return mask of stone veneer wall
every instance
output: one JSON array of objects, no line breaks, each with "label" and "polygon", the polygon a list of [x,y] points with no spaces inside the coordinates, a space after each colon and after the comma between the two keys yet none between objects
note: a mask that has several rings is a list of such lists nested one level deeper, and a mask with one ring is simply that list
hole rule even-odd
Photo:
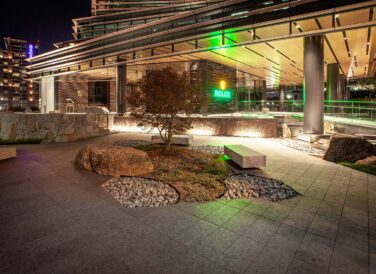
[{"label": "stone veneer wall", "polygon": [[[179,134],[205,135],[224,136],[235,136],[252,137],[275,138],[280,137],[279,123],[278,119],[264,119],[233,117],[213,118],[203,117],[201,118],[193,118],[192,129],[185,132]],[[145,130],[137,127],[137,121],[130,117],[115,117],[114,124],[114,131],[145,132]]]},{"label": "stone veneer wall", "polygon": [[84,114],[40,114],[4,113],[0,115],[0,139],[7,140],[16,140],[32,138],[42,139],[44,143],[55,142],[67,142],[80,140],[92,137],[102,136],[110,133],[108,128],[112,128],[114,116],[112,115]]}]

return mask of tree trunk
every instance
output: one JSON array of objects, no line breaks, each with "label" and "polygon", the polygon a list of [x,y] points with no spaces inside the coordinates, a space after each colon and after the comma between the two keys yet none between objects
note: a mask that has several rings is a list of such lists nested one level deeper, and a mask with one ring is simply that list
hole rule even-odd
[{"label": "tree trunk", "polygon": [[166,144],[167,150],[170,150],[172,141],[173,131],[173,127],[172,129],[173,122],[171,121],[169,121],[167,128],[167,140]]}]

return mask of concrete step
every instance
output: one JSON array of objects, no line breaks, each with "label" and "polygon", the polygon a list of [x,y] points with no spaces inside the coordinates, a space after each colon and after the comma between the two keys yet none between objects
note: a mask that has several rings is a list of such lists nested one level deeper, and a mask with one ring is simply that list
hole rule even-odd
[{"label": "concrete step", "polygon": [[302,133],[304,134],[298,134],[297,139],[303,141],[311,143],[313,143],[319,140],[320,139],[329,139],[331,135],[327,134],[306,134]]}]

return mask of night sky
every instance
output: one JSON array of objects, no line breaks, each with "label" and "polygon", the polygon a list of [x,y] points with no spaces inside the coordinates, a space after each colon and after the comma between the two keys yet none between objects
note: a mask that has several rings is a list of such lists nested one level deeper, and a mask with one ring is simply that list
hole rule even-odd
[{"label": "night sky", "polygon": [[24,40],[40,40],[41,44],[41,51],[44,52],[54,48],[52,43],[73,39],[72,35],[72,19],[75,18],[90,16],[90,11],[91,7],[90,0],[45,0],[23,1],[8,0],[6,1],[1,1],[0,30],[0,39],[1,37],[0,47],[3,48],[3,37],[11,37]]}]

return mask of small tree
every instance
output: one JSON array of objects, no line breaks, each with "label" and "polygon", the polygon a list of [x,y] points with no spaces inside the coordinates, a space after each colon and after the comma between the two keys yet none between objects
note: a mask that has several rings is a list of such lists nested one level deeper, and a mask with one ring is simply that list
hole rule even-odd
[{"label": "small tree", "polygon": [[[167,149],[170,149],[173,134],[191,128],[191,121],[190,116],[200,104],[200,99],[199,92],[197,87],[198,83],[191,83],[189,76],[186,72],[180,73],[169,67],[162,70],[153,70],[148,72],[139,82],[140,90],[128,98],[128,102],[135,108],[130,115],[139,121],[139,126],[157,128],[162,139],[166,145]],[[183,114],[187,115],[184,119],[178,118],[178,114]]]}]

